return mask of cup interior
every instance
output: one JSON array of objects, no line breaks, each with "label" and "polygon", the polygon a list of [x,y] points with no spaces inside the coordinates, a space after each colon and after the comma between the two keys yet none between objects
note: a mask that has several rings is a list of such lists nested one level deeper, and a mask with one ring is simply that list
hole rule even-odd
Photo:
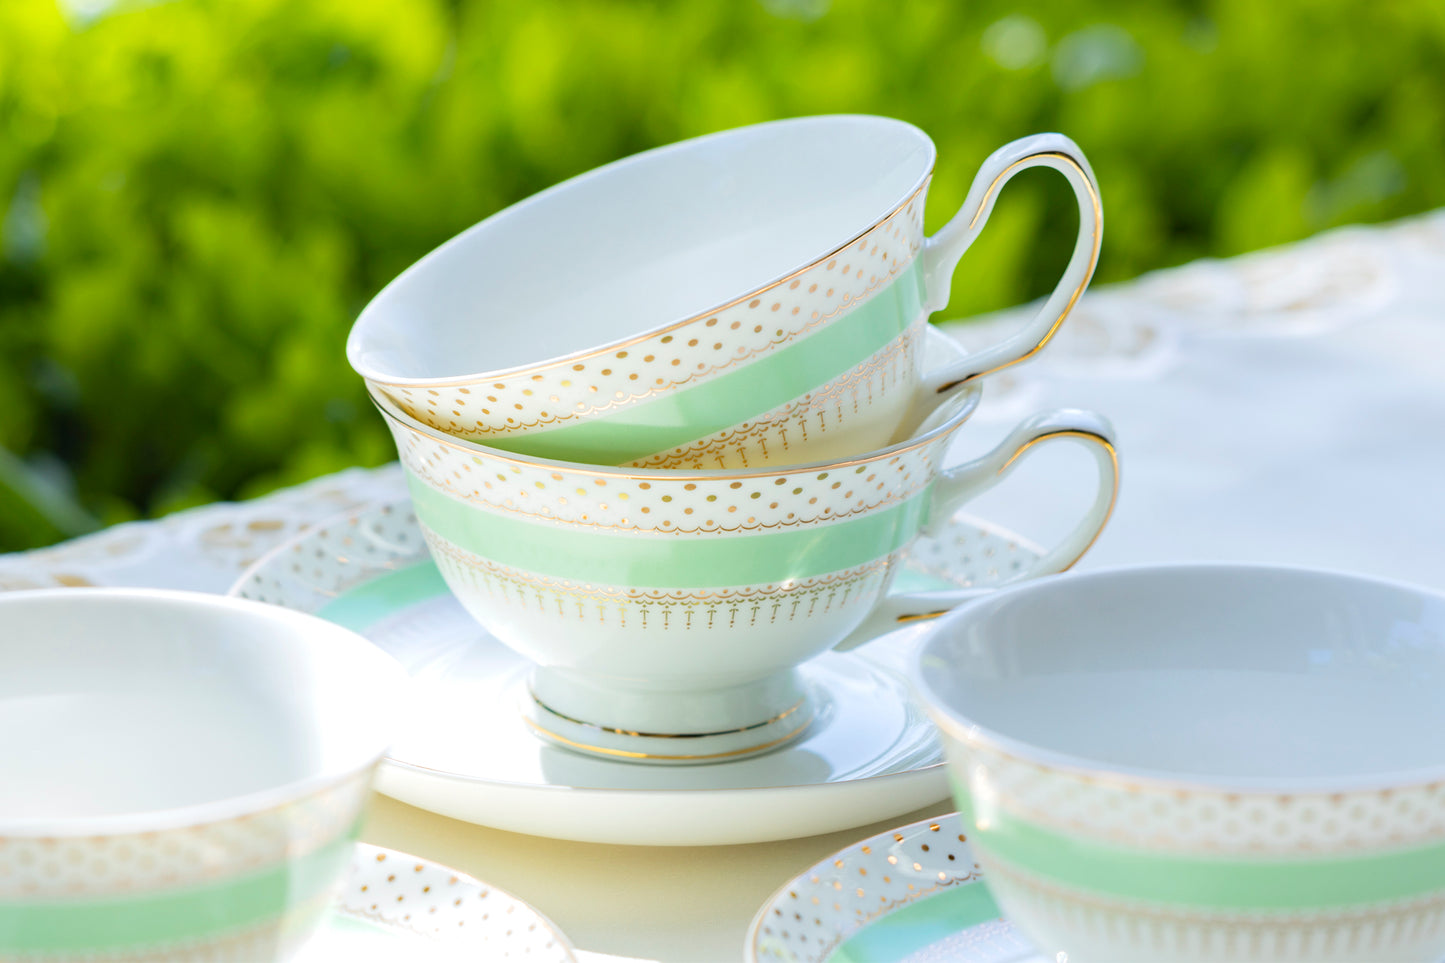
[{"label": "cup interior", "polygon": [[256,604],[189,594],[68,590],[17,595],[0,601],[0,731],[10,735],[0,740],[0,835],[32,829],[53,832],[106,830],[109,819],[173,813],[226,800],[254,799],[362,770],[385,751],[388,710],[380,701],[403,676],[392,660],[350,633],[320,620]]},{"label": "cup interior", "polygon": [[361,313],[348,344],[348,354],[359,373],[374,380],[445,378],[507,370],[618,341],[715,308],[825,256],[885,218],[924,183],[933,165],[934,145],[920,130],[900,121],[866,115],[801,118],[748,127],[683,142],[631,157],[558,185],[487,219],[440,247],[397,278]]},{"label": "cup interior", "polygon": [[1258,566],[1184,565],[1115,570],[1046,580],[988,597],[942,620],[921,655],[916,672],[923,696],[951,726],[1037,761],[1136,775],[1195,780],[1243,787],[1280,786],[1334,790],[1445,776],[1445,596],[1403,585],[1332,573]]}]

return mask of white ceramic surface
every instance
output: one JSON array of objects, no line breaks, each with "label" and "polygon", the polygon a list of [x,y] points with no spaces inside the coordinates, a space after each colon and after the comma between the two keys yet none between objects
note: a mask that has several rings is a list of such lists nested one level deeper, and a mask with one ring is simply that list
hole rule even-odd
[{"label": "white ceramic surface", "polygon": [[[1010,143],[986,159],[959,213],[931,239],[922,235],[922,211],[936,151],[925,133],[905,123],[879,116],[801,117],[727,131],[636,155],[568,181],[495,215],[444,245],[395,280],[362,312],[348,341],[348,358],[360,375],[410,417],[439,430],[517,452],[567,461],[661,467],[740,467],[816,460],[880,447],[891,439],[912,408],[937,392],[1031,356],[1053,335],[1087,285],[1098,256],[1103,225],[1098,190],[1082,152],[1061,134],[1041,134]],[[916,349],[927,315],[947,303],[954,266],[982,230],[1002,186],[1019,171],[1036,166],[1055,168],[1071,183],[1080,205],[1079,237],[1059,287],[1029,325],[971,359],[923,374]]]},{"label": "white ceramic surface", "polygon": [[446,866],[403,853],[365,844],[356,844],[348,875],[320,929],[299,951],[293,963],[387,963],[472,963],[504,959],[544,963],[575,963],[572,945],[553,923],[528,904],[507,893]]},{"label": "white ceramic surface", "polygon": [[388,700],[405,691],[407,676],[395,661],[347,630],[311,616],[213,595],[133,589],[14,592],[0,600],[0,864],[0,957],[101,960],[206,956],[216,960],[280,958],[310,930],[340,878],[374,773],[398,722]]},{"label": "white ceramic surface", "polygon": [[[1024,410],[1077,403],[1108,413],[1129,446],[1129,488],[1106,532],[1079,569],[1145,561],[1229,559],[1328,566],[1445,587],[1445,513],[1439,512],[1435,480],[1445,476],[1445,444],[1436,444],[1445,415],[1445,211],[1392,223],[1344,228],[1304,242],[1229,260],[1210,260],[1105,288],[1092,287],[1053,343],[1035,362],[990,380],[989,397],[961,438],[955,458],[989,447]],[[698,876],[696,851],[614,847],[585,864],[565,841],[522,841],[509,834],[437,818],[384,802],[375,815],[377,830],[401,850],[451,852],[476,875],[524,877],[582,946],[664,963],[735,963],[742,934],[762,897],[784,877],[823,856],[818,839],[793,840],[767,849],[772,859],[754,861],[742,847],[727,852],[724,872]],[[47,549],[0,556],[0,590],[89,583],[167,586],[223,592],[263,551],[357,503],[405,494],[395,463],[375,470],[352,469],[253,500],[204,506],[156,520],[124,524]],[[1045,453],[1015,475],[1012,485],[983,498],[976,514],[1044,537],[1072,522],[1071,505],[1036,506],[1075,465],[1067,453]],[[949,326],[950,334],[989,343],[999,336],[988,321]],[[658,882],[681,878],[699,884],[685,887]],[[1240,456],[1226,467],[1223,452]]]},{"label": "white ceramic surface", "polygon": [[[817,708],[795,666],[833,647],[846,647],[908,621],[971,599],[974,591],[919,596],[891,590],[892,575],[916,534],[999,483],[1046,442],[1065,441],[1084,446],[1094,458],[1097,478],[1091,503],[1076,526],[1019,579],[1065,570],[1087,551],[1111,513],[1118,484],[1118,463],[1108,422],[1093,413],[1064,409],[1028,417],[996,448],[971,462],[944,468],[945,449],[977,405],[978,389],[955,393],[899,443],[839,461],[763,471],[681,471],[608,468],[528,458],[456,439],[411,420],[381,397],[374,397],[396,439],[424,537],[448,586],[485,629],[534,663],[530,723],[540,733],[578,751],[650,763],[695,764],[768,751],[801,734]],[[959,358],[956,348],[934,335],[930,342],[941,356]]]},{"label": "white ceramic surface", "polygon": [[1307,569],[1217,564],[1142,566],[1071,575],[997,593],[935,623],[916,659],[913,679],[944,735],[957,797],[991,888],[1010,917],[1044,949],[1076,961],[1433,960],[1445,952],[1445,594],[1393,582]]},{"label": "white ceramic surface", "polygon": [[968,844],[965,829],[957,813],[879,833],[836,852],[781,886],[763,905],[751,923],[744,944],[745,963],[1043,963],[1043,959],[999,914]]},{"label": "white ceramic surface", "polygon": [[[544,744],[522,722],[526,663],[478,627],[447,590],[435,571],[409,504],[403,499],[333,519],[262,559],[235,584],[232,593],[333,618],[352,626],[408,666],[417,696],[411,725],[395,746],[378,785],[388,795],[444,815],[518,832],[595,842],[670,845],[739,843],[828,832],[909,811],[947,795],[936,742],[925,719],[912,708],[896,669],[922,627],[905,628],[848,654],[829,654],[808,665],[806,676],[824,704],[818,719],[797,743],[764,757],[699,767],[657,770],[615,761],[588,758]],[[993,585],[1026,570],[1041,554],[1031,543],[960,515],[933,537],[918,540],[908,551],[899,578],[902,587],[923,592]]]}]

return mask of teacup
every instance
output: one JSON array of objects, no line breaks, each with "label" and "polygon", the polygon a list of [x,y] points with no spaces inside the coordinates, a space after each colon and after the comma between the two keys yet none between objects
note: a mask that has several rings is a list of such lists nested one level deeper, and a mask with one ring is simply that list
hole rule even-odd
[{"label": "teacup", "polygon": [[373,772],[387,748],[390,710],[407,677],[395,661],[353,633],[316,618],[251,602],[191,593],[138,590],[69,589],[0,594],[0,863],[0,959],[108,961],[152,959],[267,960],[289,957],[321,919],[346,873]]},{"label": "teacup", "polygon": [[[407,270],[365,307],[348,337],[348,358],[369,385],[409,417],[446,434],[529,456],[584,463],[659,468],[740,468],[827,460],[884,447],[919,406],[928,407],[939,394],[1030,356],[1051,338],[1089,282],[1100,247],[1102,220],[1098,190],[1086,159],[1068,137],[1045,133],[1011,143],[987,158],[958,214],[931,239],[923,235],[923,206],[937,151],[925,133],[902,121],[866,116],[824,116],[785,120],[727,131],[636,155],[555,186],[472,227]],[[1077,194],[1081,223],[1072,256],[1057,289],[1023,330],[987,351],[924,374],[920,354],[928,314],[947,304],[954,266],[982,229],[1004,182],[1036,165],[1060,170]]]},{"label": "teacup", "polygon": [[978,593],[887,594],[901,553],[918,533],[1001,480],[1031,446],[1056,437],[1081,441],[1096,455],[1099,493],[1079,526],[1022,578],[1066,569],[1088,548],[1108,518],[1117,488],[1117,465],[1110,426],[1091,412],[1057,411],[1024,421],[996,450],[964,466],[940,470],[948,443],[975,408],[979,392],[974,386],[955,394],[907,441],[848,459],[768,471],[687,471],[605,468],[529,458],[459,440],[412,420],[375,395],[395,438],[424,536],[446,582],[468,611],[501,641],[536,663],[527,718],[542,736],[583,752],[649,762],[700,762],[766,751],[802,733],[816,708],[795,666],[831,647],[855,644],[903,620],[932,615]]},{"label": "teacup", "polygon": [[1305,569],[1224,564],[1149,566],[1066,576],[1003,590],[935,623],[914,667],[915,685],[944,735],[955,791],[983,876],[1007,916],[1053,960],[1097,961],[1426,961],[1445,955],[1445,595],[1397,583]]}]

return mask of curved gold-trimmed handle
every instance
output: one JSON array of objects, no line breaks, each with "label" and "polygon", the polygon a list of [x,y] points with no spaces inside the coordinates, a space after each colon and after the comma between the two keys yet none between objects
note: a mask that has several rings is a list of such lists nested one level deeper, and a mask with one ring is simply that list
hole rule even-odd
[{"label": "curved gold-trimmed handle", "polygon": [[1112,425],[1094,412],[1071,409],[1062,409],[1036,415],[1019,425],[998,447],[980,458],[944,472],[936,484],[922,533],[928,534],[948,520],[959,507],[1003,481],[1027,452],[1046,441],[1069,440],[1086,445],[1094,456],[1099,477],[1095,500],[1077,526],[1056,546],[1026,570],[994,586],[947,591],[888,594],[855,631],[834,647],[845,651],[910,622],[933,618],[1004,585],[1064,571],[1073,566],[1092,546],[1111,517],[1119,486],[1119,466]]},{"label": "curved gold-trimmed handle", "polygon": [[1028,451],[1050,440],[1071,440],[1084,444],[1094,456],[1098,475],[1098,483],[1094,502],[1075,528],[1027,572],[1014,577],[1013,581],[1061,572],[1073,566],[1092,546],[1109,519],[1116,501],[1119,482],[1119,467],[1113,429],[1108,421],[1096,413],[1074,409],[1061,409],[1036,415],[1023,422],[994,450],[976,460],[944,472],[938,481],[923,532],[928,535],[964,504],[996,485],[1008,475]]},{"label": "curved gold-trimmed handle", "polygon": [[1022,170],[1044,165],[1063,173],[1076,194],[1080,215],[1079,231],[1071,258],[1056,288],[1032,320],[1021,331],[1001,343],[928,375],[926,382],[931,391],[944,392],[1032,357],[1050,341],[1087,287],[1096,266],[1102,238],[1103,219],[1098,187],[1086,157],[1073,141],[1062,134],[1046,133],[1019,139],[995,151],[982,165],[959,212],[936,234],[927,240],[922,259],[929,312],[947,306],[954,268],[984,227],[1002,186]]}]

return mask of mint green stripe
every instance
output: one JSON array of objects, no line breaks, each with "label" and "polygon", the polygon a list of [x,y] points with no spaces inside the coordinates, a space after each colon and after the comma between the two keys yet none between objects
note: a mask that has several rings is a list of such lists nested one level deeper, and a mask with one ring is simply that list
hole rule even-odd
[{"label": "mint green stripe", "polygon": [[316,612],[318,616],[356,632],[363,632],[378,622],[420,601],[450,593],[434,562],[427,560],[397,571],[385,573],[333,599]]},{"label": "mint green stripe", "polygon": [[208,885],[145,893],[128,898],[39,901],[0,904],[0,956],[10,953],[76,953],[90,950],[136,948],[189,939],[264,922],[321,894],[344,875],[354,848],[355,830],[308,856],[247,876]]},{"label": "mint green stripe", "polygon": [[[753,419],[823,385],[866,360],[901,334],[923,311],[922,275],[915,260],[894,280],[862,304],[803,339],[703,383],[670,391],[658,397],[578,422],[488,442],[496,447],[531,456],[594,464],[622,464],[707,437],[719,431]],[[758,309],[763,325],[777,325],[770,311]]]},{"label": "mint green stripe", "polygon": [[1386,853],[1286,858],[1168,853],[1076,839],[988,807],[983,827],[976,824],[971,840],[976,849],[1018,868],[1078,889],[1129,899],[1232,910],[1288,910],[1321,909],[1416,897],[1445,890],[1445,843]]},{"label": "mint green stripe", "polygon": [[587,583],[654,588],[695,588],[768,583],[835,572],[876,560],[906,545],[915,536],[928,501],[927,491],[904,502],[851,520],[758,534],[685,537],[615,534],[532,521],[471,506],[434,490],[407,472],[414,509],[421,522],[461,548],[496,562],[535,573]]},{"label": "mint green stripe", "polygon": [[[419,603],[451,593],[434,562],[429,559],[403,569],[385,573],[341,594],[328,602],[314,614],[353,631],[364,633],[379,622]],[[902,569],[893,582],[894,591],[932,591],[954,589],[956,585],[946,580]]]},{"label": "mint green stripe", "polygon": [[1000,911],[985,886],[974,883],[964,883],[910,902],[881,918],[868,924],[845,942],[827,958],[829,963],[895,963],[961,931],[1000,918]]}]

